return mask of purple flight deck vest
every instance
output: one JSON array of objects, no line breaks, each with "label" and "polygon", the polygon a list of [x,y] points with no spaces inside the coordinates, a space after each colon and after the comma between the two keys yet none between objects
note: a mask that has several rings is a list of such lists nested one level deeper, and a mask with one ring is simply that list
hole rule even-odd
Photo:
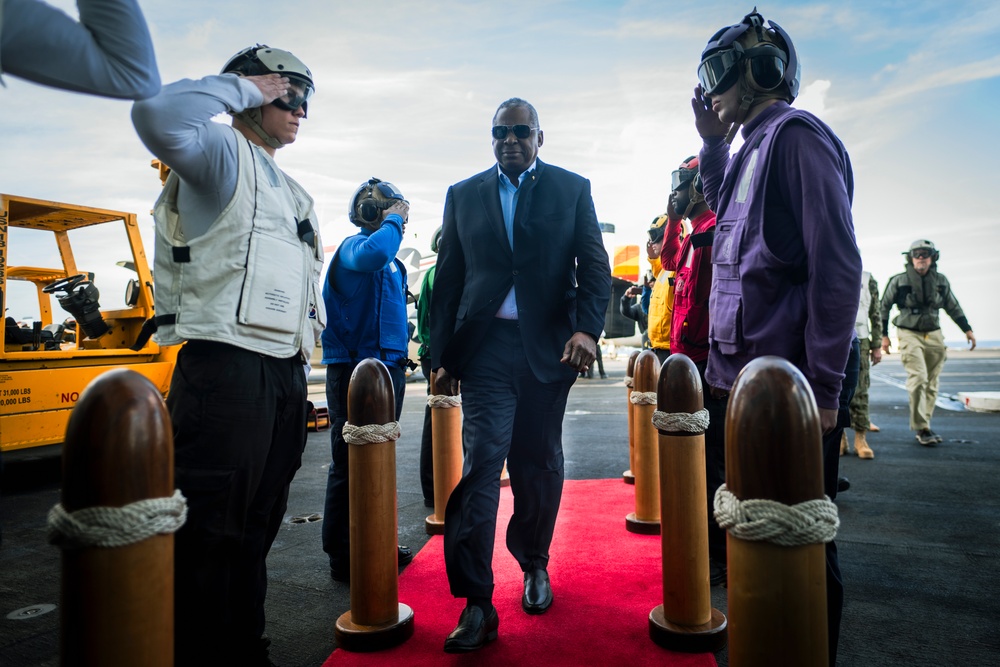
[{"label": "purple flight deck vest", "polygon": [[777,354],[802,369],[805,365],[805,329],[807,316],[805,283],[808,279],[804,247],[801,254],[801,263],[794,263],[775,257],[766,246],[763,232],[765,197],[770,169],[779,167],[772,164],[771,148],[779,131],[789,120],[809,124],[842,154],[845,174],[849,172],[849,159],[841,142],[828,127],[809,113],[789,107],[754,129],[735,158],[729,164],[720,190],[713,250],[713,282],[710,300],[710,350],[706,378],[712,386],[731,387],[741,369],[754,358]]}]

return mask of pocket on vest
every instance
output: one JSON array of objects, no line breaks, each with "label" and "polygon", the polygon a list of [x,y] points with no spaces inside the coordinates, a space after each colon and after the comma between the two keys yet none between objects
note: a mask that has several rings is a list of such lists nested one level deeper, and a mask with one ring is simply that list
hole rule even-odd
[{"label": "pocket on vest", "polygon": [[238,319],[240,324],[288,333],[297,333],[302,325],[302,287],[305,280],[301,244],[298,240],[293,243],[260,233],[252,233],[248,252],[247,273],[240,299]]}]

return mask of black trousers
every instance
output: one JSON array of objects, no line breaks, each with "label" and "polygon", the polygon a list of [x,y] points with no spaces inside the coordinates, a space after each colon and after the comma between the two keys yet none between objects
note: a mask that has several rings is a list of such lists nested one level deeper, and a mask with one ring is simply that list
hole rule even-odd
[{"label": "black trousers", "polygon": [[709,413],[709,425],[705,432],[706,478],[708,517],[708,538],[709,556],[711,560],[725,566],[727,557],[726,531],[720,528],[714,516],[714,498],[718,489],[725,481],[725,422],[728,403],[728,395],[722,398],[713,398],[709,390],[709,386],[705,378],[707,360],[695,363],[701,377],[704,399],[704,407]]},{"label": "black trousers", "polygon": [[[432,426],[431,409],[429,405],[425,405],[424,418],[422,430],[419,463],[419,471],[420,483],[425,504],[429,501],[433,504],[434,498],[433,469]],[[427,380],[427,394],[430,396],[431,359],[423,356],[420,360],[423,374]]]},{"label": "black trousers", "polygon": [[564,480],[564,464],[561,437],[566,400],[577,373],[568,372],[567,380],[553,383],[540,383],[529,368],[517,322],[495,319],[475,356],[462,375],[464,474],[449,500],[445,516],[444,556],[452,594],[457,597],[491,598],[494,586],[492,564],[500,489],[500,475],[506,458],[515,510],[506,531],[506,546],[524,571],[546,568]]},{"label": "black trousers", "polygon": [[[326,393],[331,422],[331,462],[328,472],[322,531],[322,545],[332,565],[337,562],[344,567],[349,562],[350,555],[349,464],[349,446],[343,439],[343,428],[348,419],[347,400],[351,375],[356,367],[356,362],[327,365],[327,376]],[[396,362],[385,362],[393,386],[396,421],[400,418],[405,390],[405,370]]]},{"label": "black trousers", "polygon": [[176,484],[188,501],[188,518],[175,537],[175,633],[176,661],[178,665],[225,664],[257,648],[265,625],[264,606],[267,584],[265,559],[284,517],[290,483],[301,462],[306,436],[306,377],[299,358],[277,359],[222,343],[190,341],[180,350],[167,402],[174,430]]},{"label": "black trousers", "polygon": [[[823,456],[824,493],[833,501],[837,498],[837,481],[839,476],[840,444],[844,428],[850,426],[850,403],[857,385],[860,365],[860,352],[858,339],[854,338],[849,356],[839,399],[837,426],[832,432],[824,435],[822,440]],[[839,558],[835,541],[830,541],[826,546],[827,595],[828,616],[829,662],[830,667],[836,666],[836,660],[844,597],[844,586],[839,563]]]}]

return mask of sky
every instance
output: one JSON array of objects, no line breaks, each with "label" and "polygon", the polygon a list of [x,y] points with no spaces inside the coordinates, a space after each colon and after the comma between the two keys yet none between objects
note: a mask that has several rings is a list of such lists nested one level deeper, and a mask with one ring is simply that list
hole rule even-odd
[{"label": "sky", "polygon": [[[453,1],[441,2],[300,0],[295,2],[173,0],[141,3],[149,23],[164,83],[216,73],[234,53],[256,42],[291,51],[312,69],[317,88],[296,143],[278,151],[278,164],[314,196],[324,244],[331,247],[356,230],[347,219],[348,201],[359,184],[372,176],[393,182],[412,204],[404,244],[429,255],[430,236],[440,224],[448,186],[495,164],[488,131],[498,103],[510,97],[523,97],[535,105],[546,137],[538,158],[589,178],[599,220],[616,226],[608,245],[643,244],[645,229],[666,207],[671,171],[701,147],[689,105],[701,51],[716,29],[739,22],[753,4],[716,1]],[[864,264],[882,287],[904,267],[902,253],[915,238],[931,238],[940,250],[939,270],[947,276],[979,340],[1000,340],[1000,309],[996,305],[1000,227],[997,208],[1000,99],[1000,5],[994,1],[846,0],[835,2],[761,2],[757,9],[789,32],[802,64],[802,86],[795,106],[815,113],[837,132],[851,155],[855,177],[854,224]],[[152,206],[161,185],[129,121],[130,103],[49,90],[8,76],[0,94],[0,192],[138,213],[148,255],[152,256]],[[942,313],[942,327],[949,342],[963,340],[961,330]],[[116,252],[93,240],[86,251],[96,254]],[[106,277],[114,295],[128,275]],[[76,17],[75,2],[50,2]],[[25,307],[13,294],[12,315]]]}]

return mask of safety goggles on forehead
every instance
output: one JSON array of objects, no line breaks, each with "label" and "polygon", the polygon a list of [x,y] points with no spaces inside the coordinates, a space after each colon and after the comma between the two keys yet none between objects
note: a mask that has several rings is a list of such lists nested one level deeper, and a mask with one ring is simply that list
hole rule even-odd
[{"label": "safety goggles on forehead", "polygon": [[727,49],[714,52],[702,61],[698,69],[698,78],[704,94],[709,95],[718,94],[726,91],[735,81],[738,72],[736,66],[743,56],[742,50],[732,49]]},{"label": "safety goggles on forehead", "polygon": [[523,124],[517,124],[512,126],[504,125],[496,125],[492,127],[492,135],[495,140],[504,140],[507,136],[509,132],[513,132],[514,136],[519,139],[527,139],[536,128]]},{"label": "safety goggles on forehead", "polygon": [[387,199],[400,200],[404,200],[404,197],[400,191],[391,183],[379,181],[373,184],[373,187],[378,189],[380,194]]},{"label": "safety goggles on forehead", "polygon": [[696,173],[694,170],[688,169],[679,169],[673,171],[671,177],[671,190],[674,191],[689,183],[694,177]]}]

